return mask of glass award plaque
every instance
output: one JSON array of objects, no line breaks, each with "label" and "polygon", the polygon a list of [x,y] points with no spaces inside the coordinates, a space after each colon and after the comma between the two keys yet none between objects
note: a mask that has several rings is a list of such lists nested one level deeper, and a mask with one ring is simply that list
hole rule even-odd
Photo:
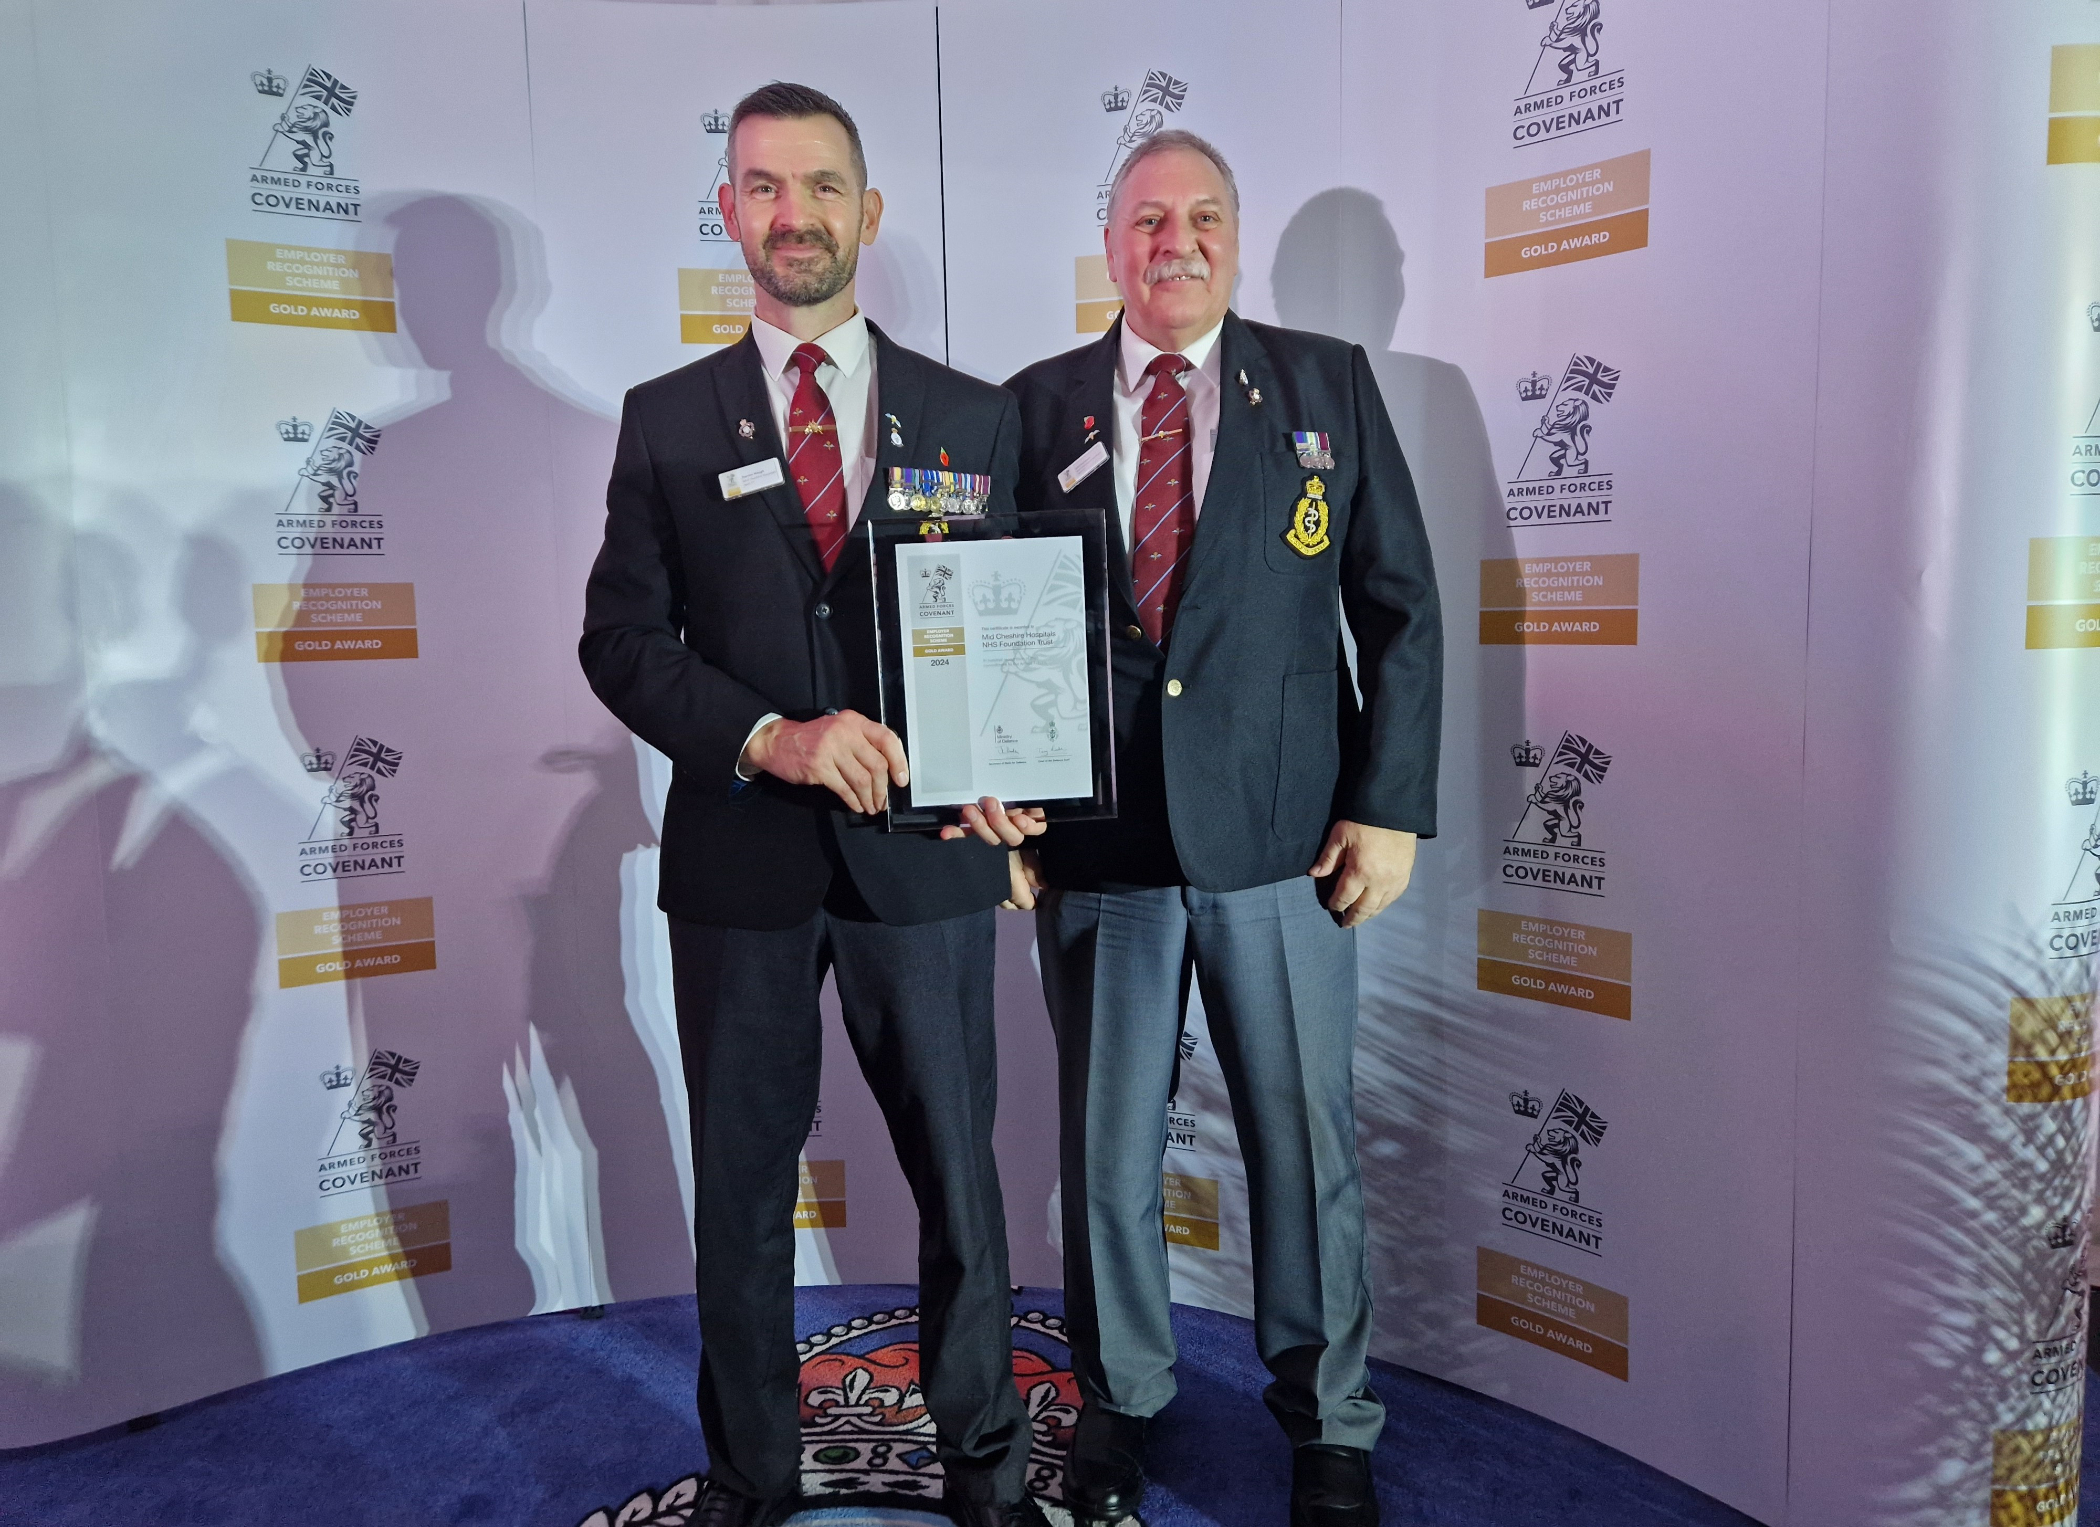
[{"label": "glass award plaque", "polygon": [[882,721],[904,740],[911,784],[890,789],[886,829],[927,832],[960,821],[959,807],[992,795],[1008,806],[1040,806],[1052,822],[1115,816],[1105,510],[1059,509],[1009,517],[877,520],[870,536]]}]

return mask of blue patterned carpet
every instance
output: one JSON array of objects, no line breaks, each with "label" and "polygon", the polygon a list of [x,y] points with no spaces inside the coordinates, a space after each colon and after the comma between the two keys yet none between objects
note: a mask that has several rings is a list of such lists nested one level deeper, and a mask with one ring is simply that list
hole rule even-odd
[{"label": "blue patterned carpet", "polygon": [[[610,1307],[599,1320],[557,1314],[440,1335],[282,1376],[169,1412],[147,1429],[120,1428],[0,1456],[0,1522],[56,1527],[152,1524],[156,1527],[419,1527],[480,1522],[511,1527],[578,1527],[602,1510],[607,1522],[644,1494],[629,1522],[681,1523],[681,1482],[705,1467],[691,1396],[698,1344],[688,1299],[666,1298]],[[1740,1527],[1751,1520],[1611,1449],[1511,1406],[1381,1363],[1373,1378],[1391,1416],[1375,1465],[1387,1527]],[[1289,1457],[1258,1396],[1266,1380],[1246,1321],[1178,1307],[1180,1396],[1156,1424],[1145,1527],[1276,1527],[1286,1520]],[[868,1439],[913,1414],[903,1370],[912,1361],[911,1288],[853,1286],[799,1290],[800,1329],[815,1339],[805,1370],[807,1487],[863,1498],[870,1483],[932,1491],[910,1437],[871,1445]],[[1038,1422],[1038,1470],[1050,1470],[1068,1418],[1055,1291],[1024,1290],[1015,1299],[1028,1355],[1016,1364]],[[841,1506],[810,1515],[808,1527],[936,1521],[907,1510]]]}]

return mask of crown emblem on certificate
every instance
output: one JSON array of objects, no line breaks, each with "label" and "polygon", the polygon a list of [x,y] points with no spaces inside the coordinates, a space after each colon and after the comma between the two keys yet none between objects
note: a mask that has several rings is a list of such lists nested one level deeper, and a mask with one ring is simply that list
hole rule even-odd
[{"label": "crown emblem on certificate", "polygon": [[895,512],[937,519],[983,517],[991,490],[990,476],[942,470],[890,467],[887,504]]},{"label": "crown emblem on certificate", "polygon": [[1527,738],[1524,742],[1511,746],[1510,750],[1514,765],[1519,768],[1537,768],[1543,763],[1544,751],[1542,747],[1532,742]]},{"label": "crown emblem on certificate", "polygon": [[1294,432],[1292,436],[1293,447],[1300,467],[1306,470],[1333,470],[1335,464],[1328,435],[1314,432]]},{"label": "crown emblem on certificate", "polygon": [[2093,805],[2100,800],[2100,778],[2096,778],[2090,771],[2083,771],[2080,776],[2074,777],[2064,783],[2071,804],[2075,806]]},{"label": "crown emblem on certificate", "polygon": [[276,428],[283,442],[302,443],[312,440],[314,425],[310,422],[294,417],[277,421]]},{"label": "crown emblem on certificate", "polygon": [[1508,1094],[1509,1101],[1515,1115],[1528,1118],[1539,1118],[1543,1104],[1540,1099],[1529,1093],[1528,1089]]},{"label": "crown emblem on certificate", "polygon": [[1516,384],[1521,401],[1529,402],[1540,401],[1547,397],[1552,388],[1552,379],[1535,370]]},{"label": "crown emblem on certificate", "polygon": [[729,128],[729,116],[719,109],[714,109],[703,114],[702,123],[704,132],[711,135],[725,135]]},{"label": "crown emblem on certificate", "polygon": [[272,97],[283,97],[288,87],[288,81],[286,77],[268,68],[251,72],[251,81],[257,93]]},{"label": "crown emblem on certificate", "polygon": [[1104,111],[1111,113],[1119,112],[1128,108],[1131,99],[1129,90],[1119,85],[1115,85],[1101,93],[1101,100]]},{"label": "crown emblem on certificate", "polygon": [[973,585],[971,591],[972,603],[980,615],[991,616],[1015,615],[1020,612],[1026,586],[1019,578],[1003,578],[995,572],[991,579]]},{"label": "crown emblem on certificate", "polygon": [[320,1078],[324,1087],[329,1090],[339,1090],[348,1088],[355,1079],[355,1073],[345,1066],[338,1064],[320,1073]]},{"label": "crown emblem on certificate", "polygon": [[1296,553],[1308,558],[1319,555],[1330,547],[1329,524],[1329,508],[1325,498],[1326,487],[1322,479],[1316,475],[1306,481],[1304,492],[1292,511],[1290,527],[1283,538]]}]

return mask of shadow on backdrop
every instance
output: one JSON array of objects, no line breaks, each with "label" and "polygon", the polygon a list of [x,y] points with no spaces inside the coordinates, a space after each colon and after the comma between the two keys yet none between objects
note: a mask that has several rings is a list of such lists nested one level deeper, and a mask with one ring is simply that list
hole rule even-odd
[{"label": "shadow on backdrop", "polygon": [[[622,956],[622,859],[654,841],[632,743],[584,690],[575,657],[584,569],[564,565],[575,514],[596,523],[603,505],[566,501],[558,459],[611,458],[612,424],[573,399],[528,343],[547,285],[538,229],[508,208],[467,197],[423,195],[374,204],[372,221],[393,230],[401,335],[375,342],[389,365],[417,369],[426,401],[385,420],[358,493],[388,517],[388,572],[318,556],[304,575],[311,582],[363,575],[416,583],[420,656],[415,662],[286,664],[280,678],[295,742],[333,747],[362,732],[378,735],[413,761],[411,874],[370,896],[343,886],[342,902],[431,894],[437,899],[438,970],[356,982],[367,1043],[423,1060],[420,1130],[440,1138],[423,1183],[394,1202],[449,1201],[454,1267],[414,1286],[432,1331],[505,1318],[536,1308],[642,1297],[691,1287],[691,1248],[658,1076],[630,1018]],[[546,1060],[534,1086],[535,1036]],[[582,747],[548,743],[582,734]]]},{"label": "shadow on backdrop", "polygon": [[[1410,467],[1436,559],[1445,622],[1446,682],[1439,838],[1423,846],[1410,892],[1361,935],[1357,1097],[1373,1282],[1382,1313],[1378,1351],[1391,1355],[1407,1311],[1441,1302],[1452,1272],[1441,1263],[1464,1238],[1445,1213],[1452,1163],[1496,1142],[1471,1136],[1473,1109],[1459,1122],[1445,1120],[1453,1099],[1479,1099],[1484,1121],[1526,1059],[1520,1042],[1504,1035],[1488,1046],[1478,1000],[1441,985],[1442,950],[1470,945],[1475,907],[1485,904],[1490,848],[1509,828],[1500,796],[1475,785],[1510,773],[1504,747],[1524,734],[1525,666],[1523,648],[1481,646],[1475,628],[1477,563],[1514,555],[1486,426],[1472,384],[1455,363],[1390,348],[1406,298],[1404,250],[1381,202],[1365,191],[1347,187],[1323,190],[1297,209],[1281,235],[1271,273],[1273,301],[1281,324],[1332,335],[1363,346]],[[1446,1334],[1426,1344],[1420,1329],[1406,1331],[1408,1361],[1451,1372],[1481,1331],[1434,1321]]]},{"label": "shadow on backdrop", "polygon": [[131,549],[111,537],[73,537],[42,521],[26,499],[0,489],[0,577],[48,579],[45,589],[9,588],[6,597],[38,604],[72,648],[55,674],[10,674],[0,689],[0,726],[40,729],[56,757],[0,792],[0,1248],[0,1444],[21,1445],[80,1432],[262,1377],[260,1343],[238,1285],[219,1261],[217,1158],[260,950],[263,914],[245,876],[186,801],[223,774],[230,760],[191,727],[202,678],[215,653],[247,634],[238,624],[247,598],[239,562],[217,541],[187,542],[172,573],[183,643],[168,674],[103,688],[86,713],[82,627],[99,640],[124,641],[147,593]]}]

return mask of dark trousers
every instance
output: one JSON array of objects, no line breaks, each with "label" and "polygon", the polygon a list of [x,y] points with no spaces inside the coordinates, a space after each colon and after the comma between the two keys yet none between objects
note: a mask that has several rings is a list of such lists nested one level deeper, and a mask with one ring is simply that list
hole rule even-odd
[{"label": "dark trousers", "polygon": [[669,920],[677,1013],[692,1120],[698,1308],[702,1340],[698,1403],[712,1479],[749,1495],[772,1498],[797,1492],[802,1459],[793,1282],[798,1162],[817,1106],[821,1066],[820,988],[827,969],[835,973],[846,1030],[880,1108],[919,1212],[921,1380],[950,1491],[986,1501],[1020,1499],[1031,1430],[1012,1381],[1007,1242],[992,1142],[996,1097],[993,910],[903,928],[824,910],[794,929],[766,933]]}]

